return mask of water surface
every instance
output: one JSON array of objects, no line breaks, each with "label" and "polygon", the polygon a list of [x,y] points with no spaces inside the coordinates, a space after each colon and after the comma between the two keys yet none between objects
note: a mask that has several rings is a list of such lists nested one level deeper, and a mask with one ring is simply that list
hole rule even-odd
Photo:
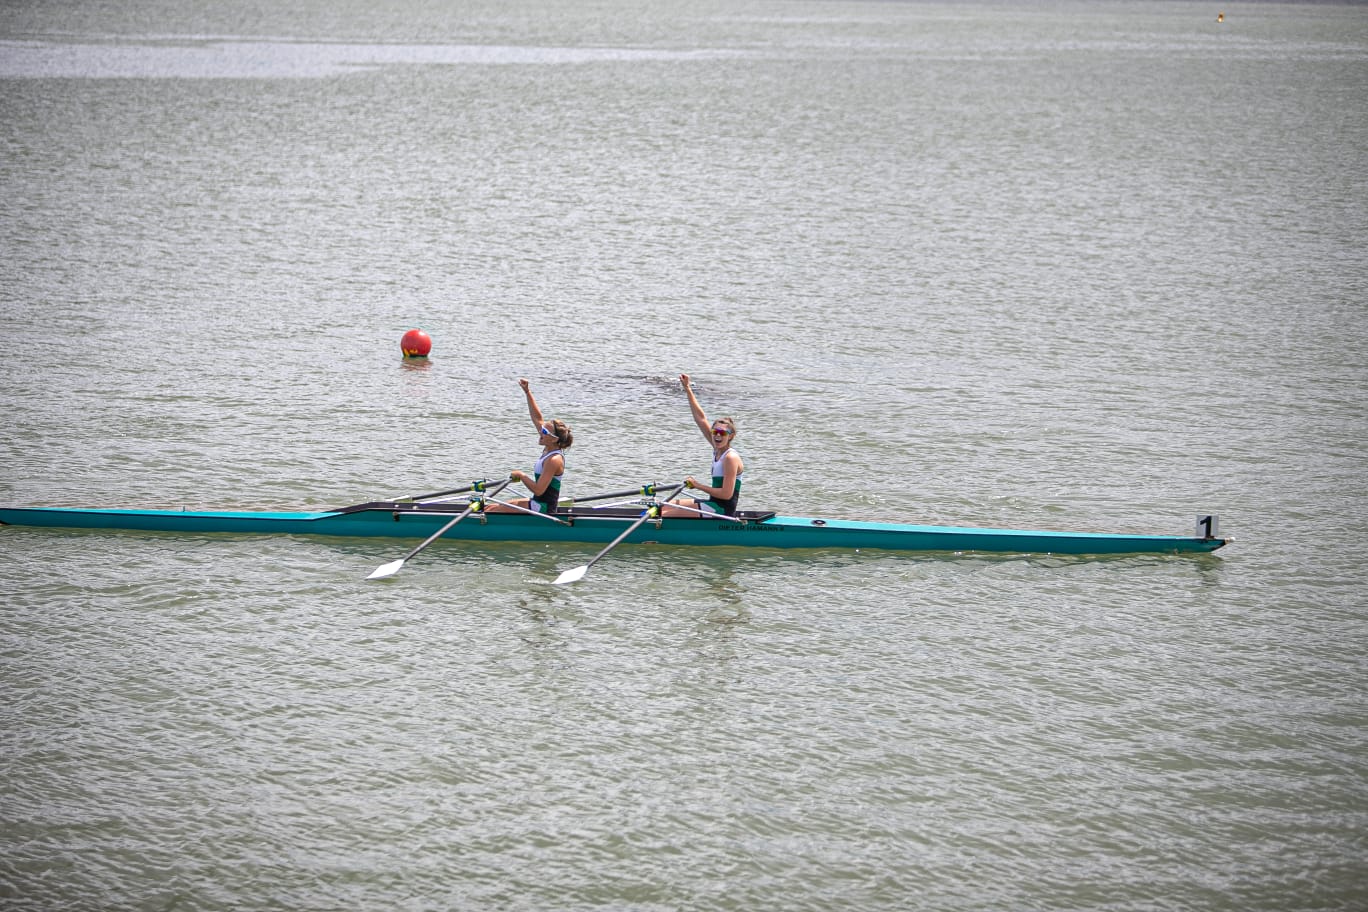
[{"label": "water surface", "polygon": [[[703,472],[707,458],[676,382],[687,370],[711,413],[737,416],[749,504],[796,514],[1030,528],[1182,533],[1209,511],[1235,541],[1215,557],[1077,559],[636,549],[617,551],[569,590],[547,582],[592,555],[592,547],[436,544],[386,583],[362,579],[411,545],[390,541],[0,529],[1,895],[7,908],[1012,909],[1358,909],[1365,903],[1365,439],[1368,366],[1368,20],[1360,6],[1245,4],[1224,11],[1195,3],[711,3],[299,4],[281,10],[140,1],[11,9],[0,23],[0,499],[9,504],[309,510],[446,487],[531,464],[537,447],[515,379],[528,376],[546,411],[575,427],[567,490],[582,494]],[[402,362],[397,340],[416,325],[435,338],[429,362]]]}]

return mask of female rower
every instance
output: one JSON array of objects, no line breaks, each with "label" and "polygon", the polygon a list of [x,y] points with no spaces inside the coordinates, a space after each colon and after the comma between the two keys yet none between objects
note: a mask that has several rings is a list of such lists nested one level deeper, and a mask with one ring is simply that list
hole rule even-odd
[{"label": "female rower", "polygon": [[[538,438],[543,449],[530,474],[520,469],[510,472],[510,478],[523,484],[533,497],[509,501],[514,506],[546,514],[554,513],[558,503],[561,489],[561,478],[565,471],[564,451],[573,444],[573,436],[568,425],[559,420],[546,420],[530,390],[528,379],[519,379],[519,384],[525,394],[531,419],[538,432]],[[488,512],[519,512],[505,505],[491,502],[486,508]]]},{"label": "female rower", "polygon": [[703,484],[691,476],[685,480],[688,487],[707,495],[707,499],[682,498],[671,502],[661,512],[666,516],[695,516],[714,514],[735,516],[741,491],[744,466],[741,456],[731,447],[737,432],[734,418],[724,417],[710,422],[692,390],[689,374],[682,374],[680,380],[688,399],[692,415],[697,426],[712,446],[713,456],[711,484]]}]

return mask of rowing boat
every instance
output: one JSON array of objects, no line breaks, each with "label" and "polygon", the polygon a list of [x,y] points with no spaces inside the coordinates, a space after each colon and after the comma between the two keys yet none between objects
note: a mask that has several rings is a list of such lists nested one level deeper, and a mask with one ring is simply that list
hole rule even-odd
[{"label": "rowing boat", "polygon": [[[735,519],[651,516],[625,539],[625,543],[694,546],[1018,553],[1088,555],[1144,553],[1206,553],[1224,546],[1227,540],[1214,536],[1209,516],[1204,534],[1189,536],[975,528],[783,516],[771,512],[741,511]],[[227,533],[422,538],[433,534],[470,506],[469,502],[416,502],[398,500],[370,502],[333,510],[313,512],[266,512],[57,508],[0,508],[0,523],[21,526],[190,533]],[[442,535],[446,539],[480,542],[545,542],[598,544],[613,540],[643,515],[640,506],[619,507],[572,506],[557,512],[553,518],[517,513],[479,512]]]}]

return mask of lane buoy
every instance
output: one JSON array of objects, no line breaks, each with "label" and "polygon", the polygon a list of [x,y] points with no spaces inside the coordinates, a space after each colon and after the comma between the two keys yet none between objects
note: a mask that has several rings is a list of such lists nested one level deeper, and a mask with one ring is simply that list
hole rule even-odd
[{"label": "lane buoy", "polygon": [[401,349],[405,358],[426,358],[430,353],[432,346],[432,341],[427,333],[419,329],[411,329],[405,333],[401,340]]}]

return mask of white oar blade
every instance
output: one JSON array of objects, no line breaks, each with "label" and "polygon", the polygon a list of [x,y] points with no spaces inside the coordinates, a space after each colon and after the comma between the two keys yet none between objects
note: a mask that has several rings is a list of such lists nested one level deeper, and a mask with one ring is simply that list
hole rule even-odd
[{"label": "white oar blade", "polygon": [[400,559],[385,564],[379,567],[370,574],[366,579],[375,579],[387,577],[394,575],[403,567],[405,560]]},{"label": "white oar blade", "polygon": [[583,565],[563,572],[554,580],[554,584],[559,585],[563,585],[575,582],[583,578],[589,569],[588,565]]}]

